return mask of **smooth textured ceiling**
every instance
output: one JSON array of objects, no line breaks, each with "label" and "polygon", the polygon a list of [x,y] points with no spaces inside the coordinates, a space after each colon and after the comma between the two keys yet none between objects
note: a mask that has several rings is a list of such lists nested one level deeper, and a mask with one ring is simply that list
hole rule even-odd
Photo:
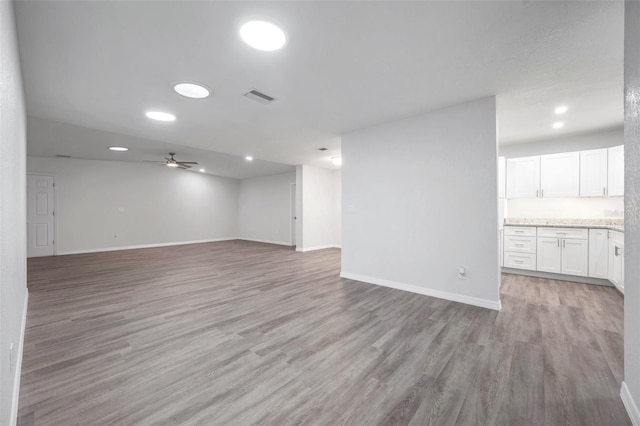
[{"label": "smooth textured ceiling", "polygon": [[[329,157],[340,152],[340,135],[346,132],[481,97],[497,94],[500,142],[505,143],[614,126],[622,124],[623,2],[136,2],[47,2],[19,1],[16,7],[20,50],[29,114],[37,117],[175,144],[290,164],[308,164],[331,167]],[[285,27],[290,39],[284,49],[274,52],[260,52],[244,44],[237,33],[240,25],[252,17],[276,21]],[[214,96],[203,100],[190,100],[171,92],[170,83],[183,80],[197,80],[214,89]],[[145,119],[143,112],[154,109],[172,112],[179,118],[173,123],[160,123]],[[571,109],[563,118],[567,126],[561,131],[551,130],[555,105],[566,104]],[[265,106],[241,96],[252,87],[278,99]],[[324,154],[313,149],[323,146],[330,149]]]},{"label": "smooth textured ceiling", "polygon": [[[296,171],[294,166],[260,160],[247,161],[242,157],[189,147],[103,131],[28,116],[27,125],[29,143],[26,151],[29,156],[52,157],[59,155],[69,155],[75,159],[85,159],[132,162],[158,161],[163,162],[170,152],[175,152],[177,161],[195,161],[199,164],[187,171],[199,172],[202,167],[209,174],[239,179],[270,175]],[[125,146],[130,149],[126,152],[115,152],[108,149],[109,146]],[[175,171],[182,172],[182,168]]]}]

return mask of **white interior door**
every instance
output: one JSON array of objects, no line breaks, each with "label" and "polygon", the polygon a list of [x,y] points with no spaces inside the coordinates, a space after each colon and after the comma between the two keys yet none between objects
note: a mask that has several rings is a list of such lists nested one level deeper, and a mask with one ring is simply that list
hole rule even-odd
[{"label": "white interior door", "polygon": [[291,223],[291,232],[290,230],[291,238],[291,245],[296,247],[296,184],[291,184],[291,207],[290,211]]},{"label": "white interior door", "polygon": [[35,175],[27,174],[27,257],[50,256],[54,255],[54,193],[55,189],[53,176]]}]

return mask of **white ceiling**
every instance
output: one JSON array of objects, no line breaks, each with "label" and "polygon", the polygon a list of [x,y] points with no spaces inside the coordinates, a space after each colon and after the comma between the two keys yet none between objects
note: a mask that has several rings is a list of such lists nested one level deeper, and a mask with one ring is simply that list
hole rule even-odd
[{"label": "white ceiling", "polygon": [[[16,7],[19,43],[29,115],[125,135],[189,147],[289,164],[308,164],[331,167],[329,157],[340,153],[340,135],[352,130],[489,95],[497,94],[500,143],[507,143],[616,126],[623,122],[623,2],[522,2],[518,1],[424,2],[275,2],[19,1]],[[237,35],[240,23],[258,16],[283,24],[290,38],[286,47],[278,52],[262,52],[246,46]],[[204,100],[189,100],[171,92],[170,83],[182,80],[199,81],[214,89],[214,96]],[[171,112],[179,118],[173,123],[157,123],[143,117],[150,108]],[[266,106],[244,98],[243,93],[254,87],[278,99]],[[569,105],[563,131],[552,130],[553,110],[557,104]],[[86,140],[101,154],[105,147]],[[323,146],[330,149],[324,154],[313,149]]]},{"label": "white ceiling", "polygon": [[[57,155],[69,155],[75,159],[83,159],[136,162],[155,161],[163,162],[170,152],[175,152],[177,161],[195,161],[199,164],[188,171],[199,172],[201,168],[205,169],[205,173],[238,179],[242,179],[295,171],[295,166],[261,160],[246,161],[243,157],[151,140],[109,132],[28,116],[27,127],[29,141],[27,149],[29,156],[53,157]],[[116,152],[106,149],[110,146],[125,146],[130,149],[126,152]]]}]

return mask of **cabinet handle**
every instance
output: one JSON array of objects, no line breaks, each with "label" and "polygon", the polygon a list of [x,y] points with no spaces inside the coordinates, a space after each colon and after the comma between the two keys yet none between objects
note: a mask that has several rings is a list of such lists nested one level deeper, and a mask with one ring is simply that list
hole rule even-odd
[{"label": "cabinet handle", "polygon": [[544,197],[544,191],[545,190],[541,189],[541,197]]},{"label": "cabinet handle", "polygon": [[606,187],[603,187],[603,195],[606,195]]},{"label": "cabinet handle", "polygon": [[615,256],[619,256],[620,255],[619,251],[620,247],[616,246],[615,247],[614,254]]},{"label": "cabinet handle", "polygon": [[539,197],[539,190],[536,190],[536,197]]},{"label": "cabinet handle", "polygon": [[521,260],[514,260],[515,263],[522,264],[525,262]]},{"label": "cabinet handle", "polygon": [[524,244],[515,244],[516,247],[524,247]]},{"label": "cabinet handle", "polygon": [[524,233],[524,231],[522,230],[516,230],[513,232],[518,233]]},{"label": "cabinet handle", "polygon": [[557,246],[559,249],[560,245],[560,239],[558,239],[557,242]]}]

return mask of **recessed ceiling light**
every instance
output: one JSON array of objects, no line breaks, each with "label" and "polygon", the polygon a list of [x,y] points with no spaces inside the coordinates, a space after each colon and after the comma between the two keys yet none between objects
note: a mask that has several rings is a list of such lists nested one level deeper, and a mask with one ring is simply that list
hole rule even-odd
[{"label": "recessed ceiling light", "polygon": [[161,121],[170,122],[175,120],[176,116],[172,114],[164,112],[156,111],[150,111],[145,113],[146,117],[147,117],[154,120]]},{"label": "recessed ceiling light", "polygon": [[283,30],[277,26],[269,22],[263,21],[251,21],[242,25],[240,29],[240,35],[244,42],[256,49],[264,51],[274,51],[280,49],[285,45],[287,39]]},{"label": "recessed ceiling light", "polygon": [[174,90],[179,94],[188,98],[201,99],[210,96],[211,90],[203,85],[195,83],[189,82],[178,82],[173,85]]},{"label": "recessed ceiling light", "polygon": [[251,156],[247,156],[246,155],[245,160],[250,161],[254,160],[253,159],[253,157]]},{"label": "recessed ceiling light", "polygon": [[560,129],[564,127],[564,122],[556,122],[552,124],[553,129]]},{"label": "recessed ceiling light", "polygon": [[198,170],[201,172],[204,173],[206,170],[202,168]]},{"label": "recessed ceiling light", "polygon": [[121,152],[128,151],[128,148],[119,146],[111,146],[107,149],[114,151]]},{"label": "recessed ceiling light", "polygon": [[342,164],[342,157],[331,157],[331,160],[333,164],[337,166],[341,166]]},{"label": "recessed ceiling light", "polygon": [[554,112],[556,113],[554,114],[563,114],[567,112],[568,111],[568,107],[563,105],[555,108]]}]

